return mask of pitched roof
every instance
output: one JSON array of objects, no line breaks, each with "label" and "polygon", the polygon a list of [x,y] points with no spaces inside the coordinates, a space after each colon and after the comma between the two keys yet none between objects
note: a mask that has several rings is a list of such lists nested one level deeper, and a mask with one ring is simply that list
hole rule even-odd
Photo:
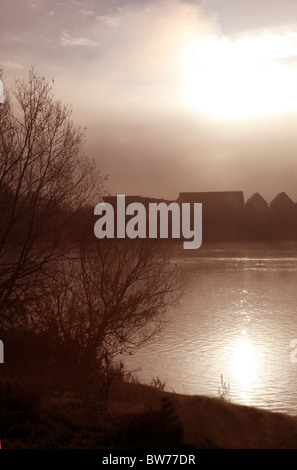
[{"label": "pitched roof", "polygon": [[248,209],[268,209],[269,206],[268,205],[267,201],[257,192],[256,191],[246,202],[246,204],[245,204]]},{"label": "pitched roof", "polygon": [[275,197],[270,203],[270,207],[273,208],[281,208],[285,207],[290,208],[296,208],[296,205],[292,199],[284,192],[280,192]]}]

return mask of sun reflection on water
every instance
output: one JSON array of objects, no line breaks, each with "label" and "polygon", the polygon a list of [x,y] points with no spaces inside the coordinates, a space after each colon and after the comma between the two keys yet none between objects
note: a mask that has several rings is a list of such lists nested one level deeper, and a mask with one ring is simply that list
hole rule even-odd
[{"label": "sun reflection on water", "polygon": [[233,349],[232,356],[232,362],[233,376],[243,392],[246,392],[249,387],[257,380],[258,372],[258,364],[253,345],[250,340],[246,338],[246,330],[242,330],[242,337],[238,340]]}]

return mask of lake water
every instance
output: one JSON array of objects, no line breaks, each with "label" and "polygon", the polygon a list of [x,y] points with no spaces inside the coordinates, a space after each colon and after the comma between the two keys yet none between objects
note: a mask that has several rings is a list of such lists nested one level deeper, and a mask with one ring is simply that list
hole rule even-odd
[{"label": "lake water", "polygon": [[297,364],[290,361],[291,348],[290,343],[295,337],[297,345],[297,244],[282,244],[266,245],[258,243],[244,247],[227,245],[216,247],[208,247],[195,251],[185,250],[173,261],[179,265],[187,281],[187,291],[177,307],[168,312],[169,322],[162,334],[154,344],[144,348],[124,362],[127,369],[142,368],[137,374],[142,381],[146,383],[157,377],[166,382],[166,390],[190,394],[202,394],[210,396],[218,396],[221,376],[230,383],[230,400],[234,402],[293,414],[297,414]]}]

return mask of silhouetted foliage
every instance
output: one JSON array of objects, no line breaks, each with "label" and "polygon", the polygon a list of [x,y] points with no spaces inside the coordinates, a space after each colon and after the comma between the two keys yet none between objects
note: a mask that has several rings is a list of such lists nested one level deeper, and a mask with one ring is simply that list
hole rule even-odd
[{"label": "silhouetted foliage", "polygon": [[52,87],[43,77],[39,77],[32,67],[27,81],[16,80],[13,92],[6,90],[5,101],[0,107],[0,299],[1,319],[5,321],[5,315],[10,316],[12,304],[15,312],[21,306],[24,290],[28,291],[36,281],[35,275],[43,272],[47,265],[55,259],[61,259],[70,248],[68,239],[69,231],[75,215],[98,195],[104,181],[96,169],[94,163],[83,155],[84,131],[72,123],[71,116],[71,108],[54,99]]},{"label": "silhouetted foliage", "polygon": [[144,344],[160,332],[166,320],[165,315],[166,309],[177,302],[180,295],[180,280],[175,267],[162,247],[155,241],[101,240],[90,245],[82,244],[78,253],[74,257],[61,261],[58,270],[55,262],[55,268],[49,276],[32,289],[32,294],[26,305],[28,321],[36,331],[45,333],[54,339],[54,343],[72,351],[72,356],[76,364],[89,368],[101,361],[103,352],[107,350],[113,357],[117,354],[130,353]]}]

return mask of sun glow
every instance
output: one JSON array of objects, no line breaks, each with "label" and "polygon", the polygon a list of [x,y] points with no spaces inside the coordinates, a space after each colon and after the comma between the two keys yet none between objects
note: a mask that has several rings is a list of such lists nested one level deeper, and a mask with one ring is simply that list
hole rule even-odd
[{"label": "sun glow", "polygon": [[182,102],[188,107],[216,118],[225,119],[237,119],[270,116],[297,110],[297,59],[297,44],[296,35],[287,36],[269,33],[256,36],[248,36],[232,41],[227,38],[221,38],[211,35],[200,38],[192,38],[181,54],[181,64],[183,79]]}]

